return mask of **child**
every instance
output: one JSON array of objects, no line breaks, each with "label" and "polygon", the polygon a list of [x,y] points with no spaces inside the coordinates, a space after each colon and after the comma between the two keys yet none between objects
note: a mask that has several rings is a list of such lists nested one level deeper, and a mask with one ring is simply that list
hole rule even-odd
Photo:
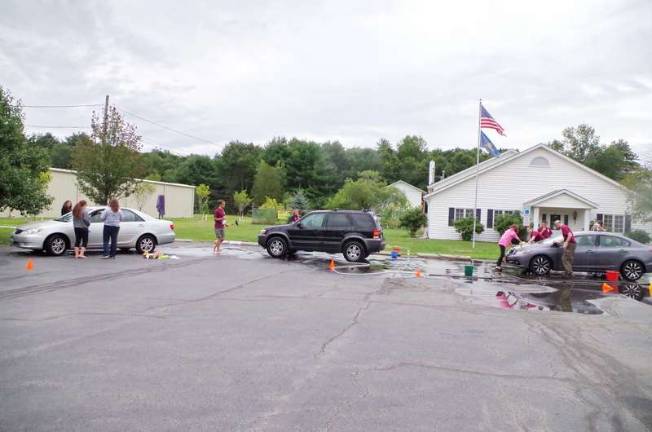
[{"label": "child", "polygon": [[505,256],[505,251],[507,247],[511,245],[514,240],[518,241],[520,243],[521,241],[518,235],[518,226],[515,224],[513,224],[504,232],[500,239],[498,243],[500,250],[500,255],[497,262],[496,268],[497,272],[502,270],[502,262]]}]

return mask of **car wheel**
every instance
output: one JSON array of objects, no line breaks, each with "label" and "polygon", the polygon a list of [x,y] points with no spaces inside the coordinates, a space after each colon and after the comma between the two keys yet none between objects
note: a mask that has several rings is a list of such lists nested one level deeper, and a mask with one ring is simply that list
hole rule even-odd
[{"label": "car wheel", "polygon": [[622,264],[620,272],[624,279],[629,281],[633,281],[637,280],[641,278],[645,272],[645,270],[642,263],[638,261],[634,260],[628,260]]},{"label": "car wheel", "polygon": [[551,270],[552,266],[552,262],[550,258],[544,255],[537,255],[531,259],[530,263],[529,268],[532,273],[537,276],[545,276],[549,274]]},{"label": "car wheel", "polygon": [[156,247],[156,238],[149,234],[145,234],[138,239],[136,243],[136,249],[139,254],[142,254],[146,252],[150,253],[154,251]]},{"label": "car wheel", "polygon": [[269,255],[274,258],[280,258],[286,255],[288,249],[287,242],[282,237],[276,236],[269,239],[266,244],[267,245],[266,249],[267,249]]},{"label": "car wheel", "polygon": [[620,286],[619,292],[624,295],[633,299],[640,301],[644,297],[643,287],[637,283],[626,283]]},{"label": "car wheel", "polygon": [[54,234],[47,238],[45,242],[45,246],[46,252],[50,255],[55,256],[59,256],[63,255],[66,251],[68,247],[68,241],[64,235],[60,234]]},{"label": "car wheel", "polygon": [[365,255],[366,253],[363,245],[358,241],[350,241],[345,244],[343,250],[343,254],[346,260],[350,262],[357,262],[361,261],[365,259]]}]

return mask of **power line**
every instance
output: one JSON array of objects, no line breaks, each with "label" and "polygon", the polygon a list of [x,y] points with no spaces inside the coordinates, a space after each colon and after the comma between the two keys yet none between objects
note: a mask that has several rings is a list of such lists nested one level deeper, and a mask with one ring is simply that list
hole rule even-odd
[{"label": "power line", "polygon": [[45,129],[49,128],[58,129],[91,129],[90,127],[86,126],[70,126],[50,125],[24,125],[24,127],[31,128],[41,128]]},{"label": "power line", "polygon": [[23,108],[41,108],[45,109],[52,108],[69,108],[90,107],[95,107],[102,106],[102,104],[79,104],[77,105],[12,105],[15,106],[19,106]]},{"label": "power line", "polygon": [[127,114],[149,123],[150,123],[164,129],[178,134],[184,136],[197,140],[210,144],[216,144],[212,141],[193,135],[171,128],[165,125],[155,121],[146,118],[137,114],[128,111],[118,107],[122,111]]}]

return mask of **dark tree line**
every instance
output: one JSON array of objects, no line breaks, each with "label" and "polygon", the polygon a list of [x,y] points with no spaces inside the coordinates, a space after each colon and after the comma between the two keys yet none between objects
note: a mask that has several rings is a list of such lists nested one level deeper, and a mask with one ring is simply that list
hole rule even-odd
[{"label": "dark tree line", "polygon": [[[379,173],[381,179],[387,183],[402,180],[426,190],[429,160],[435,160],[437,180],[475,165],[476,153],[475,148],[429,149],[425,140],[418,136],[406,136],[395,144],[382,138],[374,148],[345,147],[337,141],[322,143],[294,138],[274,138],[264,146],[232,140],[215,156],[199,155],[179,156],[163,149],[142,153],[141,158],[145,176],[151,179],[197,185],[208,184],[212,192],[210,203],[219,198],[225,198],[230,205],[234,193],[243,190],[253,193],[257,171],[262,168],[271,172],[272,177],[282,179],[282,189],[285,195],[299,191],[308,198],[314,207],[322,207],[344,184],[347,179],[357,179],[362,171],[373,171]],[[607,145],[601,144],[593,129],[585,124],[574,128],[567,128],[562,133],[563,139],[551,141],[550,146],[616,180],[620,181],[640,169],[636,155],[625,141],[620,140]],[[86,143],[89,138],[86,134],[75,134],[61,140],[49,134],[29,137],[29,143],[47,150],[52,167],[71,168],[75,145]],[[274,174],[272,169],[280,169],[281,175]],[[489,157],[481,152],[481,161]]]}]

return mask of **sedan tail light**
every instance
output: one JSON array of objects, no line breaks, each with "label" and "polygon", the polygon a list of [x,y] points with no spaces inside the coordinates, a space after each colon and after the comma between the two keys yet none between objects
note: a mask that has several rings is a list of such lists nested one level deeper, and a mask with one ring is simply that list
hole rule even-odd
[{"label": "sedan tail light", "polygon": [[172,223],[169,225],[171,230],[174,231],[175,227],[176,226]]},{"label": "sedan tail light", "polygon": [[373,239],[380,239],[381,237],[382,231],[379,229],[375,229],[372,231],[372,235]]}]

